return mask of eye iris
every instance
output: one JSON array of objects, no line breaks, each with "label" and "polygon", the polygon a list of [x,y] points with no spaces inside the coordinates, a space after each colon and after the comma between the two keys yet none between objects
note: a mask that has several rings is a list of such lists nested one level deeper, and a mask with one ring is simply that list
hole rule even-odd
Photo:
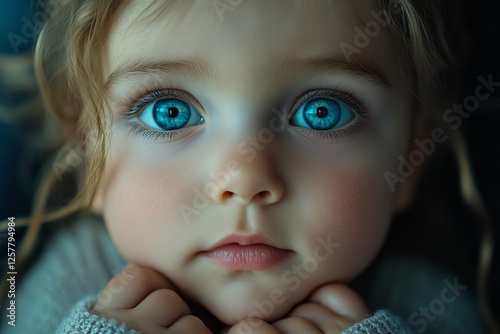
[{"label": "eye iris", "polygon": [[155,121],[159,127],[165,130],[175,130],[184,127],[188,122],[191,116],[191,112],[189,106],[184,102],[179,100],[173,99],[165,99],[156,102],[153,108],[153,116]]},{"label": "eye iris", "polygon": [[326,130],[331,129],[339,122],[341,114],[341,108],[338,102],[328,99],[317,99],[311,101],[307,103],[304,109],[304,119],[309,126],[314,129],[322,130]]}]

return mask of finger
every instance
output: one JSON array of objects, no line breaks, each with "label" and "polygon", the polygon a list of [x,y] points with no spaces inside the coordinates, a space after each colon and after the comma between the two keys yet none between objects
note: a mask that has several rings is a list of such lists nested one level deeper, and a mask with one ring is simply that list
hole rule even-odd
[{"label": "finger", "polygon": [[302,304],[293,309],[289,316],[294,317],[299,317],[307,319],[314,323],[321,333],[339,333],[343,330],[353,325],[355,321],[344,317],[334,313],[329,309],[322,305],[314,303],[305,303],[307,304]]},{"label": "finger", "polygon": [[154,291],[145,298],[139,305],[134,308],[134,316],[142,323],[148,323],[163,327],[168,327],[173,325],[176,321],[182,317],[190,314],[190,310],[186,302],[175,292],[169,289],[161,289]]},{"label": "finger", "polygon": [[329,309],[336,314],[356,320],[360,320],[366,317],[369,313],[369,311],[363,300],[350,288],[343,284],[330,284],[319,288],[310,296],[310,301],[326,306]]},{"label": "finger", "polygon": [[170,334],[182,334],[189,333],[210,334],[210,331],[206,325],[198,318],[192,315],[185,315],[169,327],[167,333]]},{"label": "finger", "polygon": [[153,270],[133,265],[128,265],[123,271],[118,274],[109,282],[101,293],[99,299],[94,307],[97,311],[107,309],[113,309],[118,308],[123,309],[135,307],[148,295],[154,290],[163,289],[176,289],[173,285],[167,278]]},{"label": "finger", "polygon": [[308,319],[302,317],[296,316],[290,316],[290,317],[283,319],[273,323],[273,325],[280,333],[287,334],[293,334],[306,333],[311,334],[318,333],[324,333],[320,329],[315,323]]},{"label": "finger", "polygon": [[258,319],[251,318],[249,319],[245,319],[240,321],[230,328],[227,334],[282,334],[275,327],[269,324],[262,320]]}]

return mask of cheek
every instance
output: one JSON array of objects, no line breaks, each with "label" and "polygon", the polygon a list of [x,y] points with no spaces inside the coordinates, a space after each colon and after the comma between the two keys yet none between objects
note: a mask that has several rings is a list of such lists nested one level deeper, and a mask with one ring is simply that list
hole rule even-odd
[{"label": "cheek", "polygon": [[[176,254],[175,240],[187,240],[188,233],[187,224],[182,221],[179,208],[190,195],[189,191],[192,180],[187,170],[180,165],[146,159],[141,159],[137,158],[113,164],[119,167],[105,176],[107,180],[103,214],[111,236],[122,255],[129,261],[151,266],[157,266],[158,259],[154,259],[156,254]],[[176,256],[171,256],[169,261],[176,261]],[[162,263],[168,266],[164,259]]]},{"label": "cheek", "polygon": [[[307,225],[307,233],[315,243],[312,250],[320,247],[330,240],[337,245],[323,263],[319,276],[329,281],[334,280],[347,281],[356,276],[368,266],[377,254],[385,239],[390,223],[393,207],[393,195],[385,182],[379,169],[373,166],[367,167],[358,167],[354,164],[349,166],[335,166],[335,174],[330,170],[316,173],[311,183],[316,185],[309,197],[309,202],[307,206],[311,208],[308,214],[316,224]],[[318,238],[324,241],[319,242]]]},{"label": "cheek", "polygon": [[119,175],[114,178],[114,182],[109,186],[105,201],[104,217],[110,233],[121,253],[127,260],[135,262],[141,261],[146,249],[152,245],[151,239],[159,233],[163,234],[172,220],[173,211],[169,207],[175,199],[174,192],[165,191],[168,189],[175,189],[177,185],[175,180],[171,180],[157,173],[150,173],[146,176],[140,174],[136,168],[122,168]]}]

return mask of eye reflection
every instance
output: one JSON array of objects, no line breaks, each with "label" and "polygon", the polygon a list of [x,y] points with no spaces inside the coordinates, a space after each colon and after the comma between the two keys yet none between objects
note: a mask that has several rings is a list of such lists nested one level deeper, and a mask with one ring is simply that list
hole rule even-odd
[{"label": "eye reflection", "polygon": [[184,101],[177,99],[169,98],[159,100],[150,104],[145,107],[139,118],[146,126],[156,130],[168,131],[177,130],[185,127],[199,124],[203,122],[203,118],[194,108]]},{"label": "eye reflection", "polygon": [[345,125],[351,122],[355,115],[353,111],[343,103],[333,99],[327,98],[315,98],[317,99],[310,100],[301,105],[299,109],[295,113],[290,120],[291,125],[314,129],[315,130],[332,130],[343,127]]}]

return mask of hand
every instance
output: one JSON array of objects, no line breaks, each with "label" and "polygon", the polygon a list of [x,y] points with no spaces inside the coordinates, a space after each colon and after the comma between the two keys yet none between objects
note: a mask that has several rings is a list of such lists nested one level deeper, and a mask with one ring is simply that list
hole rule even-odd
[{"label": "hand", "polygon": [[175,287],[167,278],[152,270],[133,265],[129,265],[109,282],[101,294],[93,309],[94,313],[123,322],[135,329],[147,334],[163,333],[167,334],[182,333],[211,333],[199,318],[192,315],[186,302],[174,291]]},{"label": "hand", "polygon": [[321,287],[311,294],[310,298],[302,304],[295,307],[286,317],[271,324],[269,324],[262,320],[254,319],[246,319],[241,321],[236,324],[229,330],[228,334],[250,333],[257,334],[281,334],[318,333],[337,334],[363,319],[370,312],[360,297],[353,291],[345,285],[341,284],[329,284]]}]

